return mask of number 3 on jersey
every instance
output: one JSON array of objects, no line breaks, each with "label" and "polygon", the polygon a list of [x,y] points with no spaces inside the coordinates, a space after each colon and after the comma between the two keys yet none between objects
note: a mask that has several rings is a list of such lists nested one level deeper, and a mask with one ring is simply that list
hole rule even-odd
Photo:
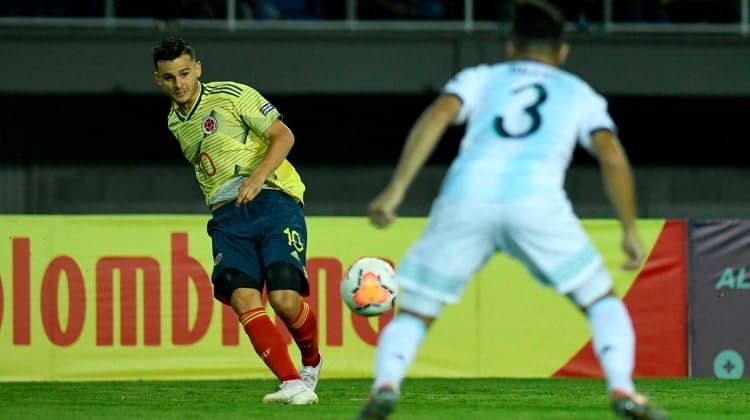
[{"label": "number 3 on jersey", "polygon": [[527,129],[517,133],[512,133],[507,130],[504,125],[504,120],[502,115],[496,117],[494,127],[499,136],[503,138],[514,139],[521,139],[533,133],[539,129],[543,121],[538,108],[544,103],[547,98],[547,93],[545,88],[540,84],[532,84],[515,89],[512,93],[515,95],[530,89],[534,89],[536,96],[535,102],[523,108],[523,112],[528,115],[531,121]]}]

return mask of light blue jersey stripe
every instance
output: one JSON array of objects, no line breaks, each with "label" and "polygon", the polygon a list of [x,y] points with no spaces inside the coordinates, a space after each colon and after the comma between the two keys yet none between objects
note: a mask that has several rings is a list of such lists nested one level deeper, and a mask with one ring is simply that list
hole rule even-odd
[{"label": "light blue jersey stripe", "polygon": [[594,127],[611,127],[614,131],[614,125],[608,113],[606,100],[578,77],[555,67],[532,61],[513,61],[499,64],[478,66],[463,70],[446,84],[444,92],[458,96],[463,102],[457,122],[466,122],[466,128],[457,157],[449,170],[441,190],[441,195],[454,199],[502,202],[512,201],[563,190],[565,174],[577,143],[586,147],[590,142],[590,130]]}]

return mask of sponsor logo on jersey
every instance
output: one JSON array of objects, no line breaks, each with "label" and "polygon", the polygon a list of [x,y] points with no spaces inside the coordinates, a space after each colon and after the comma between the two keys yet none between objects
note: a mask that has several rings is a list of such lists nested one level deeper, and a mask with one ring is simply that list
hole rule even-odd
[{"label": "sponsor logo on jersey", "polygon": [[267,116],[269,112],[270,112],[276,108],[270,103],[266,103],[260,107],[259,110],[264,116]]},{"label": "sponsor logo on jersey", "polygon": [[218,121],[214,115],[210,115],[205,117],[202,123],[202,129],[205,135],[209,135],[215,133],[218,128]]}]

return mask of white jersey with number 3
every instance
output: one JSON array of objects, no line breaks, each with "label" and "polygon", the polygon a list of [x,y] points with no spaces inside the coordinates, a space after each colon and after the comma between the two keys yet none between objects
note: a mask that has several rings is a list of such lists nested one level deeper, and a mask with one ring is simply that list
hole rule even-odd
[{"label": "white jersey with number 3", "polygon": [[592,132],[602,129],[615,131],[615,126],[607,110],[607,101],[579,77],[555,67],[537,61],[512,61],[491,65],[481,65],[463,70],[446,84],[443,93],[456,95],[463,103],[455,124],[467,123],[458,156],[452,164],[441,189],[440,198],[490,202],[508,202],[540,195],[562,193],[565,174],[577,143],[589,151]]},{"label": "white jersey with number 3", "polygon": [[444,303],[457,302],[468,282],[495,252],[503,252],[519,260],[543,284],[554,288],[561,294],[576,293],[577,302],[586,305],[612,288],[612,280],[605,268],[603,261],[574,212],[564,190],[564,177],[577,144],[591,151],[591,134],[599,130],[616,130],[607,108],[606,100],[581,79],[560,69],[535,61],[512,61],[506,63],[473,67],[460,72],[445,85],[444,94],[456,95],[463,102],[456,123],[467,123],[458,155],[449,169],[440,192],[431,209],[429,223],[423,235],[409,250],[396,271],[403,293],[400,307],[435,317]]}]

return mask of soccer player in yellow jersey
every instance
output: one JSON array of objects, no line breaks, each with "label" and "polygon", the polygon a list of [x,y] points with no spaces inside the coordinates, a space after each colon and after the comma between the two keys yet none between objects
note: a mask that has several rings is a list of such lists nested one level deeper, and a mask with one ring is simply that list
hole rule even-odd
[{"label": "soccer player in yellow jersey", "polygon": [[[293,133],[281,120],[279,111],[258,92],[249,86],[234,82],[201,82],[202,64],[196,58],[194,49],[182,40],[172,38],[163,41],[153,48],[154,81],[173,102],[168,117],[168,127],[178,141],[186,158],[194,167],[196,178],[205,196],[205,203],[213,213],[207,230],[212,239],[214,262],[212,277],[214,297],[235,310],[256,352],[281,382],[279,390],[264,396],[263,403],[301,405],[318,403],[316,388],[322,362],[319,350],[316,316],[302,297],[309,295],[309,286],[305,269],[307,232],[303,208],[304,185],[298,173],[286,158],[295,140]],[[301,352],[302,366],[299,372],[291,360],[286,344],[266,312],[262,300],[264,286],[272,307],[285,323]]]}]

